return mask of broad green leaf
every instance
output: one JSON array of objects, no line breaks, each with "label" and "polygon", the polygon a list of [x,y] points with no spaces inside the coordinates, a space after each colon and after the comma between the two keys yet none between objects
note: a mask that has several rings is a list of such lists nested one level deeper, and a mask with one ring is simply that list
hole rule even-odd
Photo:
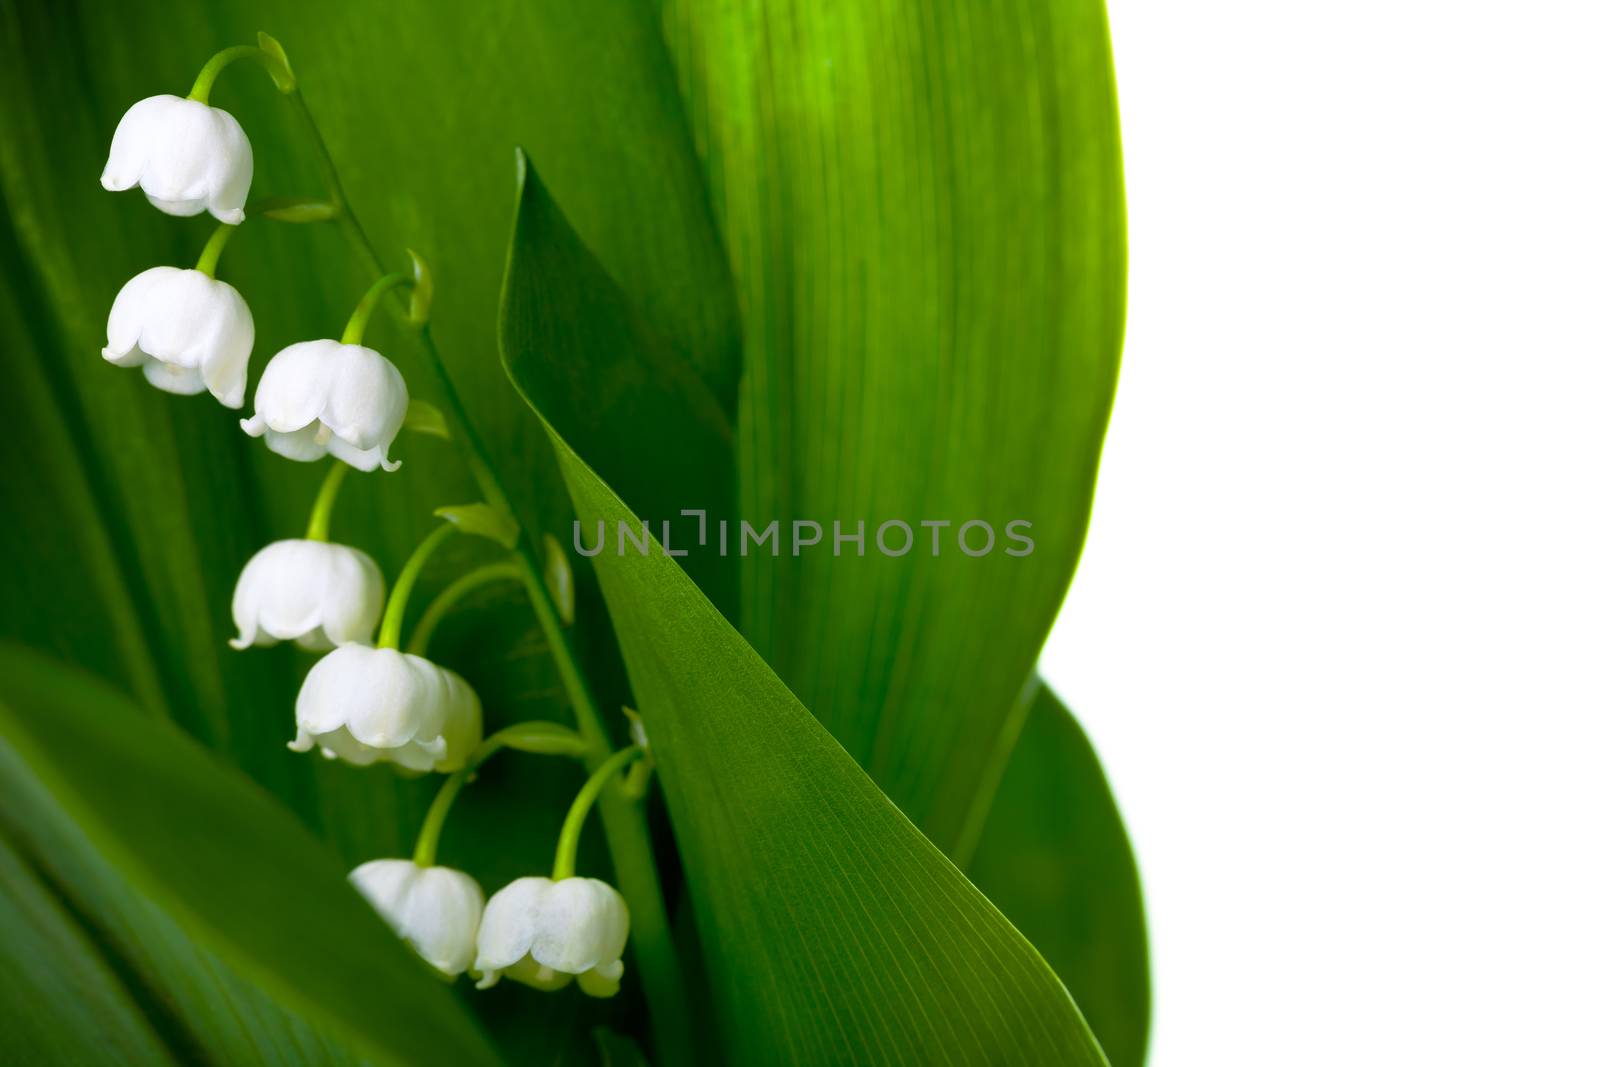
[{"label": "broad green leaf", "polygon": [[86,932],[32,871],[4,835],[0,835],[0,1024],[8,1061],[41,1065],[111,1062],[157,1065],[176,1062]]},{"label": "broad green leaf", "polygon": [[1143,1062],[1149,1026],[1150,992],[1145,925],[1137,866],[1113,796],[1087,735],[1054,693],[1042,685],[1037,688],[966,871],[975,883],[1039,950],[1070,989],[1113,1066],[1135,1067]]},{"label": "broad green leaf", "polygon": [[[692,354],[651,323],[583,243],[520,150],[517,154],[518,199],[501,307],[501,349],[506,371],[527,401],[541,411],[603,473],[678,550],[694,547],[706,526],[733,516],[733,430],[726,412],[693,363]],[[734,566],[711,552],[693,552],[689,565],[694,576],[719,604],[732,611]],[[680,514],[685,509],[701,511],[699,518]]]},{"label": "broad green leaf", "polygon": [[491,1047],[442,987],[346,884],[343,869],[279,806],[171,727],[118,706],[123,700],[105,687],[10,646],[0,649],[0,746],[7,772],[0,815],[10,834],[23,835],[51,820],[39,811],[39,796],[48,796],[116,870],[196,942],[283,1005],[377,1059],[398,1063],[426,1060],[473,1063],[499,1062]]},{"label": "broad green leaf", "polygon": [[140,1004],[151,1006],[147,1013],[176,1058],[239,1065],[353,1064],[370,1062],[325,1030],[318,1028],[224,963],[218,954],[207,949],[113,866],[14,752],[0,747],[0,773],[6,777],[8,792],[0,825],[15,821],[18,842],[26,842],[32,857],[50,885],[86,925]]},{"label": "broad green leaf", "polygon": [[[884,0],[863,4],[666,0],[663,18],[744,314],[744,373],[739,410],[740,512],[752,523],[818,521],[826,533],[824,548],[743,559],[740,624],[752,645],[907,814],[944,848],[952,844],[1060,602],[1082,546],[1100,447],[1115,384],[1123,322],[1125,258],[1120,148],[1103,0]],[[848,534],[898,518],[914,527],[917,548],[903,558],[830,552],[834,521]],[[992,524],[1000,543],[986,558],[968,558],[954,544],[958,526],[974,519]],[[1032,556],[1004,555],[1006,523],[1031,521]],[[950,521],[934,559],[925,522]]]},{"label": "broad green leaf", "polygon": [[[797,700],[675,562],[652,542],[649,555],[603,553],[594,560],[655,754],[705,951],[729,1061],[740,1063],[914,1062],[1099,1064],[1104,1059],[1070,996],[1038,954],[884,795]],[[639,521],[552,429],[551,436],[579,514],[587,524]]]}]

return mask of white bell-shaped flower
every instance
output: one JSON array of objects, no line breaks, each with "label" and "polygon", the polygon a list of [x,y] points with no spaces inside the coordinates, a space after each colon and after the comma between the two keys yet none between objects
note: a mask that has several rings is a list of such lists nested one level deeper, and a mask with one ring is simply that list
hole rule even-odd
[{"label": "white bell-shaped flower", "polygon": [[256,553],[244,567],[233,594],[232,615],[240,635],[228,643],[238,650],[254,645],[270,646],[281,640],[294,640],[303,648],[319,651],[350,643],[370,643],[384,607],[385,586],[381,570],[368,554],[351,547],[319,541],[298,539],[273,542]]},{"label": "white bell-shaped flower", "polygon": [[477,882],[465,872],[438,866],[421,867],[405,859],[380,859],[361,864],[349,876],[350,881],[404,941],[408,942],[425,961],[447,976],[454,977],[465,971],[474,960],[476,938],[484,907],[484,896]]},{"label": "white bell-shaped flower", "polygon": [[475,692],[461,676],[422,657],[387,648],[373,648],[352,644],[339,647],[314,664],[303,683],[296,703],[297,737],[288,747],[301,753],[318,747],[324,756],[363,766],[385,760],[418,772],[458,770],[482,738],[481,705]]},{"label": "white bell-shaped flower", "polygon": [[327,339],[296,343],[275,354],[263,373],[255,394],[256,414],[240,424],[253,437],[265,436],[269,449],[292,460],[311,461],[330,453],[363,472],[380,466],[391,472],[401,465],[388,460],[387,453],[405,418],[409,400],[404,378],[393,364],[371,348]]},{"label": "white bell-shaped flower", "polygon": [[253,318],[241,295],[230,285],[197,270],[160,266],[145,270],[125,284],[114,301],[107,323],[107,343],[101,353],[108,362],[121,367],[141,367],[148,381],[161,390],[190,396],[208,390],[223,404],[236,409],[243,405],[248,363],[255,337]]},{"label": "white bell-shaped flower", "polygon": [[240,224],[254,171],[251,145],[239,123],[227,112],[198,101],[171,95],[159,95],[138,101],[126,112],[116,128],[100,184],[113,192],[140,186],[151,203],[166,214],[190,217],[208,209],[221,223]]},{"label": "white bell-shaped flower", "polygon": [[622,895],[605,882],[576,876],[555,881],[542,877],[518,878],[494,894],[486,906],[478,931],[477,956],[472,969],[480,974],[479,989],[494,985],[502,974],[540,989],[558,989],[577,977],[581,989],[590,996],[605,997],[616,994],[623,968],[621,957],[629,933],[629,913]]}]

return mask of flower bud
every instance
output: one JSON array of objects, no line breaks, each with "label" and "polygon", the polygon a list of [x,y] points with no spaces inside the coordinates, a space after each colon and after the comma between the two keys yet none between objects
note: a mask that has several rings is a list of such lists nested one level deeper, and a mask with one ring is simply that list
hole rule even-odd
[{"label": "flower bud", "polygon": [[253,437],[265,436],[268,448],[289,459],[314,461],[329,453],[360,470],[396,470],[401,464],[387,460],[387,451],[404,422],[409,401],[405,381],[395,366],[373,349],[326,339],[295,343],[276,354],[268,364],[255,391],[255,415],[240,424]]},{"label": "flower bud", "polygon": [[448,772],[460,768],[482,738],[481,709],[478,697],[464,678],[421,657],[389,648],[373,648],[352,644],[337,648],[315,664],[303,682],[296,705],[297,737],[288,747],[303,753],[317,746],[328,759],[338,758],[361,767],[385,760],[411,770]]},{"label": "flower bud", "polygon": [[141,272],[123,286],[113,304],[107,323],[107,343],[101,353],[108,362],[121,367],[141,367],[148,381],[161,390],[190,396],[208,390],[223,404],[236,409],[243,405],[248,362],[255,336],[253,318],[241,295],[230,285],[199,271],[160,265]]},{"label": "flower bud", "polygon": [[370,643],[384,606],[384,580],[373,558],[354,548],[320,541],[295,539],[275,542],[258,551],[244,567],[233,594],[232,615],[240,635],[228,643],[238,650],[254,645],[270,646],[281,640],[294,640],[303,648],[319,651],[350,643]]},{"label": "flower bud", "polygon": [[437,866],[421,867],[405,859],[383,859],[366,862],[350,873],[349,880],[387,922],[431,967],[452,978],[466,970],[472,961],[477,932],[484,907],[483,892],[475,880],[464,872]]},{"label": "flower bud", "polygon": [[477,957],[472,969],[480,974],[479,989],[496,984],[501,974],[539,989],[557,989],[577,977],[581,989],[590,996],[604,997],[616,994],[623,967],[621,958],[629,932],[629,913],[624,899],[612,886],[595,879],[575,877],[555,881],[541,877],[519,878],[495,893],[485,908],[477,938]]},{"label": "flower bud", "polygon": [[159,95],[139,101],[126,112],[116,128],[100,184],[108,190],[121,191],[139,185],[153,206],[174,216],[192,216],[207,210],[222,223],[242,223],[253,171],[251,144],[237,121],[229,113],[201,102],[170,95]]}]

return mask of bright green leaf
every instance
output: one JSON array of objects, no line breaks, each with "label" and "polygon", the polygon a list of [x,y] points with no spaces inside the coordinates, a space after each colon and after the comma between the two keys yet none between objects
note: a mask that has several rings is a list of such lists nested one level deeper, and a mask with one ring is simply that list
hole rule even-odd
[{"label": "bright green leaf", "polygon": [[[894,806],[785,687],[678,566],[653,543],[649,556],[602,554],[594,559],[660,769],[731,1062],[742,1063],[913,1062],[1099,1064],[1104,1060],[1068,993],[1038,954]],[[565,478],[584,522],[634,523],[636,517],[551,429]]]},{"label": "bright green leaf", "polygon": [[0,798],[0,819],[14,835],[49,821],[38,813],[38,798],[43,794],[78,826],[109,864],[165,911],[194,940],[277,1000],[373,1056],[391,1062],[499,1062],[489,1045],[450,996],[344,881],[344,871],[287,812],[171,727],[120,706],[124,699],[100,685],[8,645],[0,650],[0,752],[8,771]]},{"label": "bright green leaf", "polygon": [[[753,646],[904,811],[944,848],[954,843],[1013,700],[1032,668],[1080,552],[1117,370],[1123,323],[1125,264],[1122,179],[1110,51],[1103,0],[886,0],[862,4],[667,0],[663,18],[744,314],[744,374],[740,406],[740,509],[745,520],[822,523],[826,544],[797,555],[754,553],[743,559],[741,627]],[[879,523],[907,521],[918,536],[911,554],[891,559],[869,545]],[[955,544],[958,526],[973,519],[991,523],[999,544],[986,558],[968,558]],[[831,552],[834,520],[850,535],[862,520],[869,543],[864,559],[847,543],[840,559]],[[1011,558],[1004,526],[1014,520],[1031,521],[1032,555]],[[948,521],[938,559],[922,522]]]}]

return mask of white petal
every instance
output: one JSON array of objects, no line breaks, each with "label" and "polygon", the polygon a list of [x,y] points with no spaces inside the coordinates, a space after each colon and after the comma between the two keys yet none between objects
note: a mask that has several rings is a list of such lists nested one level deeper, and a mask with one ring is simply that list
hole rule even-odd
[{"label": "white petal", "polygon": [[435,769],[441,771],[453,771],[464,765],[466,759],[482,740],[482,718],[481,703],[474,689],[461,676],[450,670],[441,668],[444,679],[444,715],[440,739],[444,742],[445,750]]},{"label": "white petal", "polygon": [[253,157],[247,137],[235,119],[225,111],[186,98],[166,95],[140,100],[124,115],[114,135],[108,161],[101,180],[104,187],[118,191],[139,184],[152,204],[171,215],[194,215],[209,207],[218,220],[236,224],[243,219],[242,207],[248,195],[253,169]]},{"label": "white petal", "polygon": [[453,976],[464,972],[474,959],[476,936],[484,905],[483,893],[475,881],[465,873],[442,867],[430,867],[422,870],[411,891],[403,915],[403,934],[423,958],[440,971]]},{"label": "white petal", "polygon": [[529,952],[533,959],[555,969],[577,974],[619,958],[626,944],[629,922],[627,907],[621,895],[607,883],[591,878],[567,878],[555,883],[539,902],[532,929],[533,934]]},{"label": "white petal", "polygon": [[387,459],[387,444],[369,449],[359,449],[338,437],[330,437],[327,443],[327,450],[337,458],[364,472],[370,472],[381,465],[385,471],[392,472],[401,466],[400,461],[391,461]]},{"label": "white petal", "polygon": [[409,401],[407,389],[402,375],[390,362],[374,350],[358,345],[341,345],[335,365],[335,374],[321,418],[335,434],[357,449],[387,448],[397,434],[404,420]]},{"label": "white petal", "polygon": [[381,571],[375,561],[364,552],[346,546],[330,545],[336,552],[329,554],[326,574],[327,594],[323,600],[321,627],[328,641],[335,645],[370,642],[383,611],[385,600],[385,584]]},{"label": "white petal", "polygon": [[212,215],[222,222],[237,225],[245,219],[243,208],[247,200],[253,174],[253,153],[248,139],[239,123],[230,113],[212,107],[216,147],[208,174],[210,185],[207,206]]},{"label": "white petal", "polygon": [[123,286],[114,301],[108,317],[106,346],[101,352],[105,359],[118,366],[139,366],[149,357],[139,349],[140,336],[148,313],[156,298],[154,294],[163,287],[169,276],[182,273],[178,267],[158,266],[146,270],[136,275]]},{"label": "white petal", "polygon": [[101,355],[118,366],[144,365],[147,379],[159,389],[188,395],[209,389],[222,403],[235,408],[242,405],[249,356],[254,343],[254,326],[248,307],[234,288],[198,271],[159,266],[142,272],[124,286],[113,304],[107,327],[107,344]]},{"label": "white petal", "polygon": [[340,344],[331,340],[312,340],[290,345],[274,355],[267,365],[257,386],[255,397],[256,420],[265,427],[283,435],[311,426],[321,417],[336,370],[335,366]]},{"label": "white petal", "polygon": [[169,94],[139,100],[124,114],[114,133],[108,159],[101,178],[102,187],[114,191],[130,189],[139,183],[158,134],[157,130],[174,102],[182,99]]},{"label": "white petal", "polygon": [[355,644],[340,646],[313,666],[303,683],[296,707],[297,728],[346,759],[355,745],[373,755],[352,762],[364,763],[380,758],[418,772],[458,769],[481,740],[481,709],[476,696],[463,679],[423,658],[387,648],[374,649]]},{"label": "white petal", "polygon": [[402,903],[421,870],[412,861],[400,859],[381,859],[363,863],[351,872],[349,880],[377,911],[387,919],[399,913]]},{"label": "white petal", "polygon": [[225,406],[236,409],[243,405],[247,382],[248,362],[253,348],[255,333],[253,318],[246,303],[236,289],[224,282],[209,279],[214,289],[214,301],[209,327],[211,331],[202,357],[201,368],[207,388]]},{"label": "white petal", "polygon": [[478,927],[484,904],[482,890],[468,874],[448,868],[433,866],[421,869],[409,860],[392,859],[372,861],[359,866],[349,879],[401,937],[410,943],[420,956],[441,972],[451,976],[461,974],[472,960]]},{"label": "white petal", "polygon": [[157,389],[178,395],[196,395],[206,391],[206,384],[199,370],[177,364],[172,364],[152,359],[144,363],[141,369],[147,381]]},{"label": "white petal", "polygon": [[[269,450],[288,459],[304,462],[312,462],[324,457],[328,450],[326,443],[317,432],[320,423],[315,423],[300,430],[284,433],[265,428],[265,442]],[[262,436],[251,431],[251,427],[258,424],[256,418],[241,423],[252,436]]]},{"label": "white petal", "polygon": [[[555,883],[545,878],[521,878],[499,891],[488,902],[479,931],[477,959],[473,968],[481,972],[502,971],[520,978],[512,969],[524,956],[549,969],[570,974],[580,974],[598,967],[608,970],[620,957],[627,940],[629,919],[626,905],[619,893],[605,882],[586,878],[567,878]],[[604,983],[591,981],[599,989]]]},{"label": "white petal", "polygon": [[505,970],[527,955],[533,941],[535,916],[540,902],[554,884],[546,877],[525,877],[516,879],[495,893],[486,905],[479,928],[477,940],[477,954],[473,969],[486,974]]},{"label": "white petal", "polygon": [[273,644],[280,640],[293,640],[314,651],[343,644],[370,640],[382,610],[384,590],[382,574],[367,554],[343,545],[298,539],[273,542],[256,553],[242,570],[233,598],[233,619],[241,635],[231,643],[238,649],[253,643]]}]

